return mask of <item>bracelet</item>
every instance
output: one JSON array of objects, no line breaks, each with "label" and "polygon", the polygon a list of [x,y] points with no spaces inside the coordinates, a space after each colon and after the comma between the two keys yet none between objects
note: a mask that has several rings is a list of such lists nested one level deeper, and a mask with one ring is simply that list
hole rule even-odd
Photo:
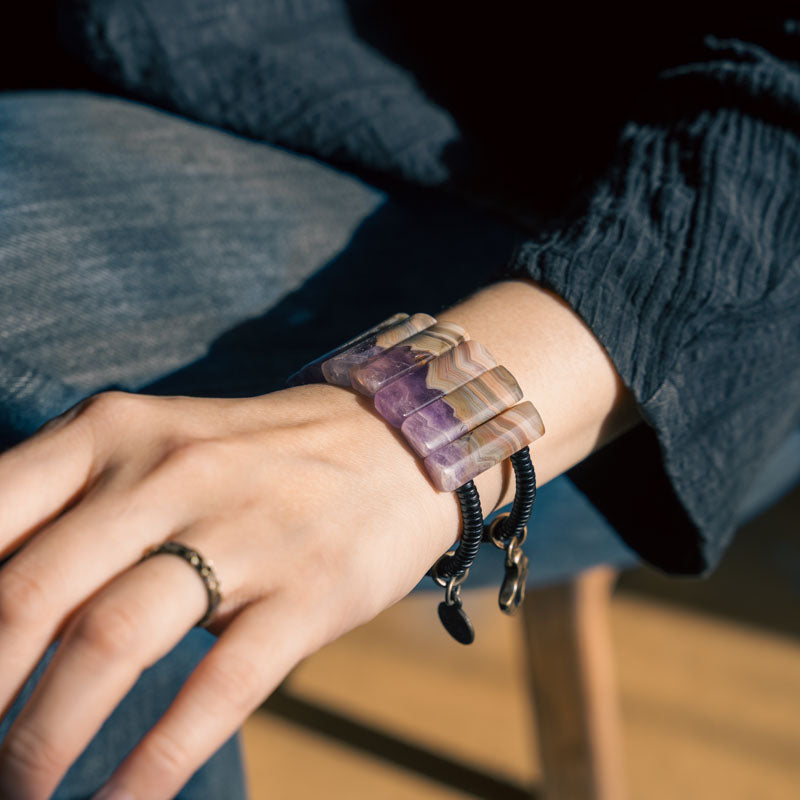
[{"label": "bracelet", "polygon": [[[322,382],[352,388],[373,399],[376,411],[390,424],[399,429],[410,446],[423,460],[424,466],[437,489],[457,493],[462,519],[462,533],[457,547],[441,556],[428,573],[446,592],[438,611],[443,626],[457,641],[467,644],[474,640],[474,629],[462,606],[461,589],[482,543],[490,543],[505,551],[505,576],[499,592],[499,606],[504,613],[514,614],[524,599],[528,560],[522,549],[536,492],[536,480],[528,446],[545,433],[542,421],[532,402],[520,402],[523,392],[514,378],[481,344],[470,339],[462,327],[452,322],[441,322],[426,314],[400,314],[398,313],[302,367],[286,381],[289,386]],[[478,492],[472,479],[510,457],[517,485],[511,511],[495,518],[490,526],[485,526]]]}]

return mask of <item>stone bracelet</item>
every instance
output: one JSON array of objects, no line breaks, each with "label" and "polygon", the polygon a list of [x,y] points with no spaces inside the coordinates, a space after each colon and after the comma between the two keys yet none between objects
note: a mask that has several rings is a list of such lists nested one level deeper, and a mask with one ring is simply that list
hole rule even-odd
[{"label": "stone bracelet", "polygon": [[[527,446],[544,434],[542,419],[531,402],[520,402],[523,392],[509,371],[498,364],[484,346],[470,339],[462,327],[453,322],[440,322],[426,314],[396,314],[304,366],[287,380],[288,386],[319,382],[348,387],[372,398],[377,412],[390,424],[399,429],[412,449],[423,458],[424,467],[438,490],[458,492],[465,529],[458,550],[445,554],[431,570],[432,577],[446,589],[445,600],[438,613],[446,629],[458,640],[467,643],[474,637],[471,624],[461,608],[460,588],[483,538],[506,550],[506,579],[500,594],[501,609],[512,614],[522,600],[527,561],[520,550],[535,492],[535,479]],[[481,534],[483,526],[479,498],[472,479],[511,457],[518,485],[507,532]],[[503,604],[509,581],[515,586],[510,603]]]},{"label": "stone bracelet", "polygon": [[452,322],[438,322],[427,314],[404,315],[397,314],[304,367],[288,379],[288,385],[319,382],[350,387],[373,398],[376,411],[401,432],[414,451],[423,458],[425,467],[435,486],[442,491],[453,491],[542,436],[545,429],[540,416],[531,402],[518,403],[523,391],[506,367],[499,366],[483,345],[469,339],[462,327]]}]

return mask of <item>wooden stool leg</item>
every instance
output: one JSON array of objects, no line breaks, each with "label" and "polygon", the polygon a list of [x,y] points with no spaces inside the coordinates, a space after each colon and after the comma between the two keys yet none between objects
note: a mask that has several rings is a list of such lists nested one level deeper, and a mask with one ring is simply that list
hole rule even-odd
[{"label": "wooden stool leg", "polygon": [[531,590],[523,606],[530,679],[544,773],[546,800],[622,800],[626,797],[618,700],[614,676],[608,613],[610,596],[617,573],[611,568],[599,567],[580,574],[566,583]]}]

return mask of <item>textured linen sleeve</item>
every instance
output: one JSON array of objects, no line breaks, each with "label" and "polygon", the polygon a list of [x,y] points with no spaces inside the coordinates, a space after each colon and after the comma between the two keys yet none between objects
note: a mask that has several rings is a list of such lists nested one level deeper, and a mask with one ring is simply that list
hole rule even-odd
[{"label": "textured linen sleeve", "polygon": [[[572,477],[643,557],[668,571],[694,573],[712,568],[731,537],[748,484],[800,422],[800,71],[797,63],[744,40],[706,38],[704,58],[661,73],[645,109],[622,129],[612,166],[592,188],[585,211],[528,241],[503,275],[528,277],[560,294],[586,322],[609,353],[624,382],[632,389],[649,429],[639,429],[573,470]],[[800,51],[797,27],[789,25],[775,39],[797,58]]]}]

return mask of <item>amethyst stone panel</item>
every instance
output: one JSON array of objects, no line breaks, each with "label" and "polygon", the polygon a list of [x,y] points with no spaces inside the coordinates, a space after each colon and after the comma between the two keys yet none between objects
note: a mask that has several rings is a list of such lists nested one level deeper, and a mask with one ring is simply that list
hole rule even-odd
[{"label": "amethyst stone panel", "polygon": [[325,381],[321,365],[328,360],[383,330],[409,318],[408,314],[400,312],[381,322],[305,365],[287,379],[287,386],[294,386],[312,383],[321,383]]},{"label": "amethyst stone panel", "polygon": [[418,454],[425,457],[509,408],[522,399],[522,390],[510,372],[504,366],[497,366],[412,414],[403,421],[401,430],[406,439]]},{"label": "amethyst stone panel", "polygon": [[509,409],[452,442],[440,448],[424,459],[425,466],[436,487],[442,491],[453,491],[463,484],[496,465],[543,435],[544,427],[541,418],[532,403],[524,402]]},{"label": "amethyst stone panel", "polygon": [[352,386],[362,393],[371,396],[392,381],[404,375],[415,367],[425,364],[465,340],[467,335],[463,328],[455,323],[441,322],[431,326],[425,330],[405,340],[361,366],[353,368],[350,375]]},{"label": "amethyst stone panel", "polygon": [[352,346],[324,361],[320,367],[325,381],[331,384],[350,387],[350,373],[353,368],[365,363],[418,333],[434,325],[436,319],[426,314],[416,314],[393,325],[361,339]]},{"label": "amethyst stone panel", "polygon": [[465,341],[422,366],[416,367],[403,376],[383,387],[374,396],[375,408],[389,423],[399,428],[406,417],[496,365],[495,360],[484,346],[474,341]]}]

